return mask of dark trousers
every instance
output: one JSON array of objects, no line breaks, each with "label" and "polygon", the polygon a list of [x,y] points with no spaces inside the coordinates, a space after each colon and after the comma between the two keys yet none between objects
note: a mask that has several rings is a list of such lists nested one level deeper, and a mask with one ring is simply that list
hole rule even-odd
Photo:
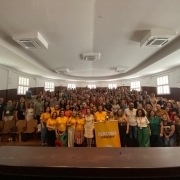
[{"label": "dark trousers", "polygon": [[39,125],[40,123],[40,115],[36,115],[36,118],[38,122]]},{"label": "dark trousers", "polygon": [[41,126],[41,143],[46,143],[47,141],[47,132],[46,123],[43,122],[44,128]]},{"label": "dark trousers", "polygon": [[163,141],[163,137],[158,136],[160,135],[155,135],[153,133],[150,137],[150,146],[153,147],[163,147],[164,145]]},{"label": "dark trousers", "polygon": [[47,143],[49,147],[55,147],[55,141],[56,139],[55,130],[49,131],[48,129],[47,134]]},{"label": "dark trousers", "polygon": [[137,133],[137,128],[138,130],[137,126],[129,126],[129,136],[130,140],[129,144],[130,142],[129,146],[134,147],[138,147]]}]

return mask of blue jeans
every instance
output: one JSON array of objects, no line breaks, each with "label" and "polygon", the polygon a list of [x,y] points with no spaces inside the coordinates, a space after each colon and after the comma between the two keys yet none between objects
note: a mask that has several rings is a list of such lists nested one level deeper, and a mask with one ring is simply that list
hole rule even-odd
[{"label": "blue jeans", "polygon": [[131,146],[136,147],[138,146],[137,139],[137,128],[138,130],[137,126],[129,126],[129,135],[131,143]]},{"label": "blue jeans", "polygon": [[173,147],[176,141],[176,134],[173,135],[173,137],[172,135],[168,141],[164,136],[164,142],[166,147]]},{"label": "blue jeans", "polygon": [[46,143],[47,141],[47,130],[46,123],[43,122],[44,127],[43,129],[41,125],[41,143]]}]

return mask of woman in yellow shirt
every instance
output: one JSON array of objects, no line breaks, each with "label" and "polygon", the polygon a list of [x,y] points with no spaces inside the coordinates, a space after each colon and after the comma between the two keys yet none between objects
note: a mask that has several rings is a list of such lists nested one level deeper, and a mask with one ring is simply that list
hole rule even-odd
[{"label": "woman in yellow shirt", "polygon": [[72,115],[68,120],[67,122],[68,130],[68,147],[74,147],[74,141],[75,129],[77,120],[76,117],[76,111],[74,111],[73,110]]},{"label": "woman in yellow shirt", "polygon": [[53,147],[55,147],[56,133],[55,135],[56,123],[57,114],[55,111],[48,120],[46,126],[48,130],[47,131],[47,140],[48,146]]},{"label": "woman in yellow shirt", "polygon": [[68,128],[66,128],[68,117],[64,116],[64,110],[62,110],[60,111],[60,115],[61,116],[57,117],[56,122],[56,135],[57,139],[56,143],[58,143],[55,145],[60,146],[67,147],[67,133],[66,129]]},{"label": "woman in yellow shirt", "polygon": [[51,115],[50,114],[50,107],[46,107],[45,112],[41,114],[40,121],[41,119],[41,142],[43,146],[47,144],[47,129],[46,124]]},{"label": "woman in yellow shirt", "polygon": [[84,125],[84,119],[82,115],[82,112],[79,112],[78,115],[77,122],[75,130],[75,143],[79,145],[81,145],[83,143],[84,137],[84,131],[83,133]]}]

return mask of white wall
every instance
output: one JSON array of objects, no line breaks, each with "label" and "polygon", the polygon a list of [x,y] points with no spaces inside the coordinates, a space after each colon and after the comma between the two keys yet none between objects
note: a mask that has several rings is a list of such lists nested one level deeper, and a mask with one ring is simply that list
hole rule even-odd
[{"label": "white wall", "polygon": [[69,84],[76,84],[76,87],[85,87],[89,85],[90,84],[94,84],[98,87],[108,87],[109,84],[117,84],[117,86],[130,86],[131,82],[135,81],[139,81],[141,82],[141,86],[145,86],[156,87],[157,83],[157,77],[163,76],[164,75],[168,75],[169,77],[169,81],[170,87],[176,87],[180,88],[180,69],[179,67],[173,70],[163,73],[155,74],[150,76],[133,79],[124,80],[114,81],[110,81],[104,82],[106,81],[100,82],[87,82],[67,81],[62,81],[58,80],[48,79],[43,78],[25,74],[18,72],[2,67],[0,67],[0,90],[11,89],[16,89],[18,85],[18,80],[19,76],[21,76],[29,78],[30,82],[30,87],[44,87],[45,85],[45,81],[55,82],[55,86],[66,86]]},{"label": "white wall", "polygon": [[0,90],[8,89],[8,70],[1,68],[0,69]]}]

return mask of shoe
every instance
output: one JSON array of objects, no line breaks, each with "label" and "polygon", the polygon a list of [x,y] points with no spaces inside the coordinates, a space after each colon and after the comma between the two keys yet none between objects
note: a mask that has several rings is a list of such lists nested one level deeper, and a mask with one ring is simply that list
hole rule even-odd
[{"label": "shoe", "polygon": [[40,145],[44,146],[46,144],[43,143]]}]

